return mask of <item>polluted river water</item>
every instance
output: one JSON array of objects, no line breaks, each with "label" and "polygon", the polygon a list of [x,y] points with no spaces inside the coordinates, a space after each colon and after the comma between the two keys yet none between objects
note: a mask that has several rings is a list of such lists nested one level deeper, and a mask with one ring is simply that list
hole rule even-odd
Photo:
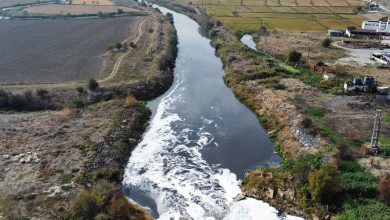
[{"label": "polluted river water", "polygon": [[130,156],[123,181],[123,187],[127,197],[131,200],[149,210],[154,218],[161,219],[243,219],[301,219],[301,218],[284,214],[262,201],[249,198],[238,201],[233,200],[242,193],[239,184],[248,169],[272,163],[280,163],[280,158],[274,151],[274,146],[267,136],[267,132],[261,127],[254,113],[237,100],[232,92],[223,82],[223,66],[221,60],[215,56],[215,51],[210,44],[210,40],[202,36],[199,32],[199,25],[187,16],[174,12],[163,7],[156,6],[164,13],[173,13],[174,23],[178,37],[178,54],[174,71],[175,80],[171,88],[162,96],[148,103],[153,113],[148,129],[142,139]]}]

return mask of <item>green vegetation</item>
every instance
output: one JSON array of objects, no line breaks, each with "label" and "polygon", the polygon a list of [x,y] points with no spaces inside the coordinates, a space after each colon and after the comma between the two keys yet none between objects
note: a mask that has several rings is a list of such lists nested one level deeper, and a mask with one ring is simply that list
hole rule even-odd
[{"label": "green vegetation", "polygon": [[379,144],[381,149],[380,153],[384,155],[385,156],[390,156],[390,137],[386,137],[385,135],[381,134],[380,133],[379,140]]},{"label": "green vegetation", "polygon": [[94,79],[90,78],[92,79],[89,79],[87,86],[90,91],[95,91],[99,86],[98,82]]},{"label": "green vegetation", "polygon": [[372,199],[351,199],[344,203],[342,212],[335,217],[338,220],[380,220],[388,219],[390,215],[390,207],[385,204],[376,200]]},{"label": "green vegetation", "polygon": [[330,38],[326,38],[321,42],[323,43],[321,43],[323,47],[327,48],[331,46],[332,40]]},{"label": "green vegetation", "polygon": [[323,117],[325,114],[324,109],[323,109],[320,107],[310,107],[304,112],[308,115],[318,117]]},{"label": "green vegetation", "polygon": [[383,114],[382,117],[382,121],[386,123],[390,123],[390,114]]},{"label": "green vegetation", "polygon": [[302,53],[299,52],[295,50],[291,51],[288,55],[288,62],[295,63],[301,62],[300,61],[302,57]]},{"label": "green vegetation", "polygon": [[67,109],[72,109],[83,108],[89,104],[89,102],[85,100],[81,99],[72,99],[74,100],[69,100],[64,103],[64,108]]},{"label": "green vegetation", "polygon": [[42,99],[46,97],[45,96],[49,93],[47,90],[43,89],[38,89],[36,92],[37,96]]},{"label": "green vegetation", "polygon": [[[173,28],[168,30],[168,47],[165,56],[163,56],[160,60],[158,65],[160,70],[166,71],[169,69],[173,69],[175,62],[177,54],[177,44],[178,42],[176,30]],[[173,24],[173,18],[172,14],[168,13],[167,12],[166,18],[167,16],[168,21]]]},{"label": "green vegetation", "polygon": [[76,198],[72,206],[71,211],[71,218],[74,219],[119,219],[149,219],[142,210],[130,204],[120,191],[120,189],[112,184],[104,180],[102,180],[89,190],[82,193]]}]

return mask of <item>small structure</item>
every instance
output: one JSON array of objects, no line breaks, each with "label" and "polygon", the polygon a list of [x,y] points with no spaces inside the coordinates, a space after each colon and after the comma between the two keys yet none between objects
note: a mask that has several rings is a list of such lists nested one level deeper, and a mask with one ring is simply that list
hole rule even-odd
[{"label": "small structure", "polygon": [[344,88],[345,92],[354,92],[352,91],[361,92],[368,92],[372,90],[374,83],[374,78],[371,76],[366,76],[363,78],[355,78],[351,81],[344,83]]},{"label": "small structure", "polygon": [[331,72],[331,67],[322,62],[316,62],[311,60],[308,62],[308,66],[313,70],[317,72],[325,73],[326,72]]},{"label": "small structure", "polygon": [[342,30],[330,29],[328,31],[328,36],[333,37],[340,37],[344,36],[344,32]]},{"label": "small structure", "polygon": [[323,77],[325,80],[329,80],[335,78],[335,75],[331,73],[325,73],[324,72]]}]

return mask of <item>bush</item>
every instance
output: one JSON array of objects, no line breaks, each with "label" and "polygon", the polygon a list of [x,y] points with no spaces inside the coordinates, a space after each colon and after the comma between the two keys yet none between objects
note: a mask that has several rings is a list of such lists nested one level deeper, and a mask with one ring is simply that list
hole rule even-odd
[{"label": "bush", "polygon": [[340,184],[344,192],[351,195],[358,196],[356,195],[363,196],[372,197],[376,196],[378,184],[377,183],[377,178],[370,173],[362,172],[344,172],[337,175],[338,182],[340,183]]},{"label": "bush", "polygon": [[36,92],[37,96],[42,99],[43,98],[49,93],[47,90],[43,89],[38,89]]},{"label": "bush", "polygon": [[378,198],[384,202],[388,205],[390,206],[390,176],[385,176],[381,178],[379,182],[379,190],[378,188],[379,193]]},{"label": "bush", "polygon": [[81,87],[77,87],[76,89],[79,94],[80,94],[84,92],[84,88],[80,86]]},{"label": "bush", "polygon": [[317,117],[323,117],[325,113],[324,110],[320,107],[309,107],[305,112],[306,114]]},{"label": "bush", "polygon": [[119,49],[118,50],[122,48],[123,46],[124,45],[120,42],[118,42],[115,44],[115,48]]},{"label": "bush", "polygon": [[376,200],[370,199],[356,199],[348,201],[343,204],[343,211],[338,215],[336,217],[337,220],[378,220],[389,219],[390,213],[390,208],[383,203]]},{"label": "bush", "polygon": [[133,96],[131,95],[127,95],[125,99],[125,106],[128,107],[138,104],[138,103],[137,99]]},{"label": "bush", "polygon": [[331,166],[324,166],[320,170],[309,173],[309,182],[308,189],[310,193],[312,201],[323,204],[330,204],[334,198],[340,190],[340,187],[337,181],[336,176],[337,172],[335,167]]},{"label": "bush", "polygon": [[88,105],[88,102],[85,100],[79,99],[75,99],[73,100],[69,100],[65,102],[64,107],[66,109],[71,109],[82,108]]},{"label": "bush", "polygon": [[332,40],[329,38],[327,38],[323,40],[321,44],[322,44],[323,47],[327,48],[331,46]]},{"label": "bush", "polygon": [[288,62],[296,63],[300,62],[300,61],[302,57],[302,53],[299,52],[295,50],[291,51],[288,55]]},{"label": "bush", "polygon": [[305,128],[310,128],[313,124],[312,125],[312,120],[310,118],[307,117],[303,118],[303,119],[301,123],[301,125]]},{"label": "bush", "polygon": [[111,43],[107,45],[107,50],[113,50],[115,48],[115,44]]},{"label": "bush", "polygon": [[87,86],[90,91],[92,91],[96,90],[99,86],[98,82],[94,79],[91,78],[88,82],[88,85]]}]

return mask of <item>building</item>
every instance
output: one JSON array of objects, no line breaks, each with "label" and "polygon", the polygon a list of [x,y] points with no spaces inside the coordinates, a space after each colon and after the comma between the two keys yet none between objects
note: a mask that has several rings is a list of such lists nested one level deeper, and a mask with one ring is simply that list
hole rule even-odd
[{"label": "building", "polygon": [[340,37],[344,36],[344,32],[342,30],[330,29],[328,31],[328,36],[333,37]]},{"label": "building", "polygon": [[351,26],[353,27],[347,27],[346,31],[346,35],[350,37],[357,37],[362,36],[371,37],[390,36],[390,20],[383,21],[381,20],[373,21],[375,20],[369,20],[367,21],[363,21],[362,24],[361,29]]},{"label": "building", "polygon": [[348,27],[346,30],[346,35],[349,37],[356,37],[360,36],[373,37],[378,36],[378,34],[375,30],[365,29],[359,29],[355,27],[351,26],[353,27]]},{"label": "building", "polygon": [[382,20],[374,21],[370,20],[368,21],[363,21],[362,24],[362,29],[367,30],[375,30],[376,32],[383,33],[390,33],[390,22],[389,20],[385,21],[380,21]]}]

